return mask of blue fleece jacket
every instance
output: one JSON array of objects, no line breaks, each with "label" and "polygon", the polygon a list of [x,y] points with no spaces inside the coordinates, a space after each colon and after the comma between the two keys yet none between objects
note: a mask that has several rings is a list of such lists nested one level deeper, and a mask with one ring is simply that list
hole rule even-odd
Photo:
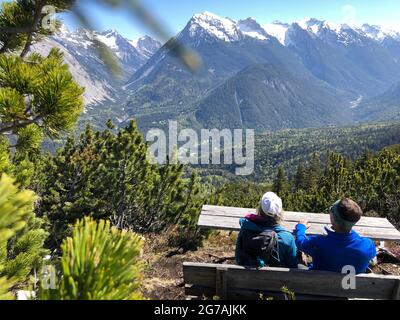
[{"label": "blue fleece jacket", "polygon": [[294,239],[293,235],[282,226],[269,227],[269,228],[256,223],[245,218],[241,218],[240,221],[241,231],[239,234],[236,247],[236,260],[239,265],[241,252],[240,248],[241,234],[243,230],[246,230],[260,233],[267,229],[272,229],[277,233],[278,237],[278,245],[280,262],[279,265],[270,264],[266,261],[267,264],[274,267],[278,267],[297,268],[297,250]]},{"label": "blue fleece jacket", "polygon": [[323,270],[341,273],[344,266],[349,265],[354,266],[357,273],[365,273],[371,260],[376,256],[376,249],[372,240],[362,237],[354,231],[347,234],[338,233],[326,228],[327,236],[306,236],[306,226],[302,224],[298,224],[295,229],[296,243],[298,249],[311,256],[314,261],[310,269],[317,270]]}]

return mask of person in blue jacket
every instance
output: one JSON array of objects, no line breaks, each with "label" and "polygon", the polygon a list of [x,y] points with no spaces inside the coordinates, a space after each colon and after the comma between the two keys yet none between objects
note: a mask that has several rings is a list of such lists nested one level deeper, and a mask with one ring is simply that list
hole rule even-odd
[{"label": "person in blue jacket", "polygon": [[376,248],[373,241],[367,238],[362,237],[352,229],[360,219],[363,213],[361,209],[357,203],[350,199],[345,198],[336,202],[330,209],[330,216],[332,227],[326,229],[327,234],[323,236],[306,236],[306,231],[309,225],[307,220],[300,221],[295,230],[296,242],[297,248],[306,254],[312,257],[313,262],[309,268],[315,270],[323,270],[341,273],[344,266],[353,266],[357,274],[366,272],[370,262],[376,257]]},{"label": "person in blue jacket", "polygon": [[283,227],[280,224],[283,218],[282,200],[273,192],[268,192],[263,196],[259,206],[257,209],[257,214],[250,214],[240,220],[241,230],[238,237],[236,247],[236,260],[239,265],[246,265],[245,261],[246,249],[243,239],[244,232],[249,231],[255,234],[259,234],[266,230],[274,231],[277,236],[277,249],[269,261],[259,261],[259,268],[267,265],[273,267],[280,267],[297,268],[297,249],[293,235]]}]

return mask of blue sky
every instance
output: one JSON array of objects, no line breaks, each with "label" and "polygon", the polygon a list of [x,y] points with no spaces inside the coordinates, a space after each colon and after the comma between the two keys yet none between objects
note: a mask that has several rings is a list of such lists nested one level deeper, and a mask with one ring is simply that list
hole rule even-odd
[{"label": "blue sky", "polygon": [[[288,22],[299,20],[305,17],[312,17],[329,20],[333,22],[348,22],[361,24],[365,22],[376,24],[400,24],[400,0],[395,0],[140,0],[148,8],[168,26],[171,33],[175,33],[182,29],[193,14],[198,12],[209,11],[225,17],[227,16],[234,19],[241,19],[253,16],[261,24],[278,20]],[[124,36],[131,39],[150,32],[134,20],[123,10],[116,10],[91,4],[95,1],[78,0],[94,22],[99,30],[116,29]],[[69,27],[76,28],[76,23],[68,14],[63,17]]]}]

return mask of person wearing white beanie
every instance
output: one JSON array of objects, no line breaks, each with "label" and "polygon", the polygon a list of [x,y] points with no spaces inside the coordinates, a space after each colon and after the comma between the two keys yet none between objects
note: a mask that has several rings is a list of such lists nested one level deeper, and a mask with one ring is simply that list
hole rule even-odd
[{"label": "person wearing white beanie", "polygon": [[272,192],[266,192],[261,199],[255,214],[249,214],[240,220],[241,230],[238,237],[236,248],[236,260],[239,265],[254,267],[254,266],[261,267],[265,266],[297,268],[297,250],[293,235],[280,224],[283,219],[283,205],[282,200],[279,196]]}]

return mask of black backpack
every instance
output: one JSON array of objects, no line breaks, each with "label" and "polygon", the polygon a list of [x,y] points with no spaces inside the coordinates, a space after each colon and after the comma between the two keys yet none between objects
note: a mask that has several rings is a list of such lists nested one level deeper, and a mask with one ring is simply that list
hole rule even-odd
[{"label": "black backpack", "polygon": [[280,262],[279,256],[278,241],[278,236],[275,230],[267,229],[262,232],[258,233],[247,230],[242,230],[241,234],[240,245],[241,253],[240,260],[240,264],[244,266],[255,267],[262,267],[263,263],[267,265],[278,265]]}]

